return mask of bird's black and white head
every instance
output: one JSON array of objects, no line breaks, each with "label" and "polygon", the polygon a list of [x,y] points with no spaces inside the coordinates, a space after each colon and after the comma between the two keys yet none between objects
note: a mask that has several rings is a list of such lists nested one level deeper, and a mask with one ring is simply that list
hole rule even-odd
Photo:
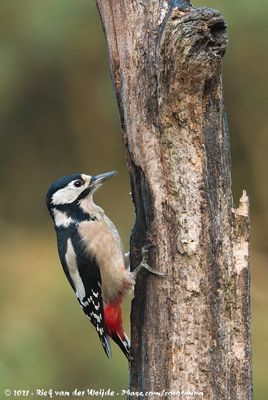
[{"label": "bird's black and white head", "polygon": [[117,172],[114,171],[93,176],[82,174],[75,174],[61,178],[56,181],[50,186],[46,196],[46,203],[51,216],[56,226],[67,227],[71,222],[82,221],[90,218],[87,205],[93,203],[92,197],[95,191],[101,186],[103,182],[114,176]]}]

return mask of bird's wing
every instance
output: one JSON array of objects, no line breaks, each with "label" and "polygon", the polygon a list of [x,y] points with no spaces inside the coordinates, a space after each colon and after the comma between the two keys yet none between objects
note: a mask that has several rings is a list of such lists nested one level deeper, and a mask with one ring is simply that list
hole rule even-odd
[{"label": "bird's wing", "polygon": [[100,339],[103,347],[108,357],[112,356],[108,337],[104,321],[104,309],[102,295],[102,286],[100,270],[96,262],[95,258],[91,259],[87,253],[80,238],[75,235],[73,237],[68,239],[65,258],[66,262],[66,267],[78,300],[82,307],[85,314],[86,314],[98,333]]},{"label": "bird's wing", "polygon": [[94,260],[87,262],[87,265],[78,261],[78,268],[81,279],[83,286],[82,292],[78,293],[77,297],[82,307],[84,312],[88,317],[90,321],[95,328],[98,334],[106,354],[109,358],[111,355],[111,351],[108,337],[106,329],[104,322],[104,309],[102,296],[101,281],[101,277],[99,268],[94,258]]}]

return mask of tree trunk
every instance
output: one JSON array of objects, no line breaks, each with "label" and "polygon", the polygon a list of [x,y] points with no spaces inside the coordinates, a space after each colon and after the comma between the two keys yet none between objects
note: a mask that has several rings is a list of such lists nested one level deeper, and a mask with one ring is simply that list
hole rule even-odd
[{"label": "tree trunk", "polygon": [[[107,39],[111,72],[119,107],[136,216],[136,220],[131,239],[131,262],[133,270],[140,261],[142,244],[151,243],[149,263],[151,267],[168,273],[164,279],[150,274],[140,274],[137,280],[131,315],[131,329],[133,360],[131,368],[130,392],[180,392],[182,398],[191,398],[220,399],[246,400],[252,397],[249,292],[249,231],[248,198],[244,191],[238,210],[233,210],[230,173],[230,159],[228,129],[224,112],[222,82],[222,60],[227,44],[226,24],[218,11],[206,8],[193,9],[188,1],[146,0],[96,0]],[[194,396],[183,395],[183,391],[196,392]],[[130,394],[129,398],[144,398]],[[155,394],[152,399],[160,397]]]}]

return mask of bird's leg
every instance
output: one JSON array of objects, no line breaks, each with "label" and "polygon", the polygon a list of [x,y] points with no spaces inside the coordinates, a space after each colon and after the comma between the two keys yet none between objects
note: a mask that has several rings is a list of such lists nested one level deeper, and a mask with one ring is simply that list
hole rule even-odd
[{"label": "bird's leg", "polygon": [[130,252],[124,254],[124,259],[125,269],[128,271],[130,271]]},{"label": "bird's leg", "polygon": [[149,248],[153,246],[149,245],[147,245],[142,248],[142,260],[138,267],[133,271],[134,278],[136,278],[138,273],[143,269],[145,269],[151,273],[160,277],[163,277],[167,274],[154,269],[148,265],[149,252]]}]

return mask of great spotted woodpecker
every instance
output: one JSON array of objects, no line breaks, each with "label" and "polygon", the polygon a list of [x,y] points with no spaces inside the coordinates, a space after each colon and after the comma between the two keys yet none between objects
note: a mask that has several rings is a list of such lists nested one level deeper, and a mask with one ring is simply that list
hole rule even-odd
[{"label": "great spotted woodpecker", "polygon": [[51,185],[47,193],[46,200],[49,212],[54,222],[57,238],[58,251],[61,263],[66,276],[84,312],[95,327],[107,356],[111,357],[111,351],[108,336],[115,341],[129,360],[131,360],[129,340],[123,329],[121,306],[123,297],[133,288],[136,275],[141,268],[145,268],[154,273],[161,275],[150,268],[147,263],[148,250],[143,250],[143,260],[139,267],[133,272],[129,272],[129,259],[128,254],[124,254],[123,246],[118,231],[102,209],[93,202],[93,195],[103,182],[116,175],[115,171],[94,176],[83,174],[76,174],[61,178]]}]

